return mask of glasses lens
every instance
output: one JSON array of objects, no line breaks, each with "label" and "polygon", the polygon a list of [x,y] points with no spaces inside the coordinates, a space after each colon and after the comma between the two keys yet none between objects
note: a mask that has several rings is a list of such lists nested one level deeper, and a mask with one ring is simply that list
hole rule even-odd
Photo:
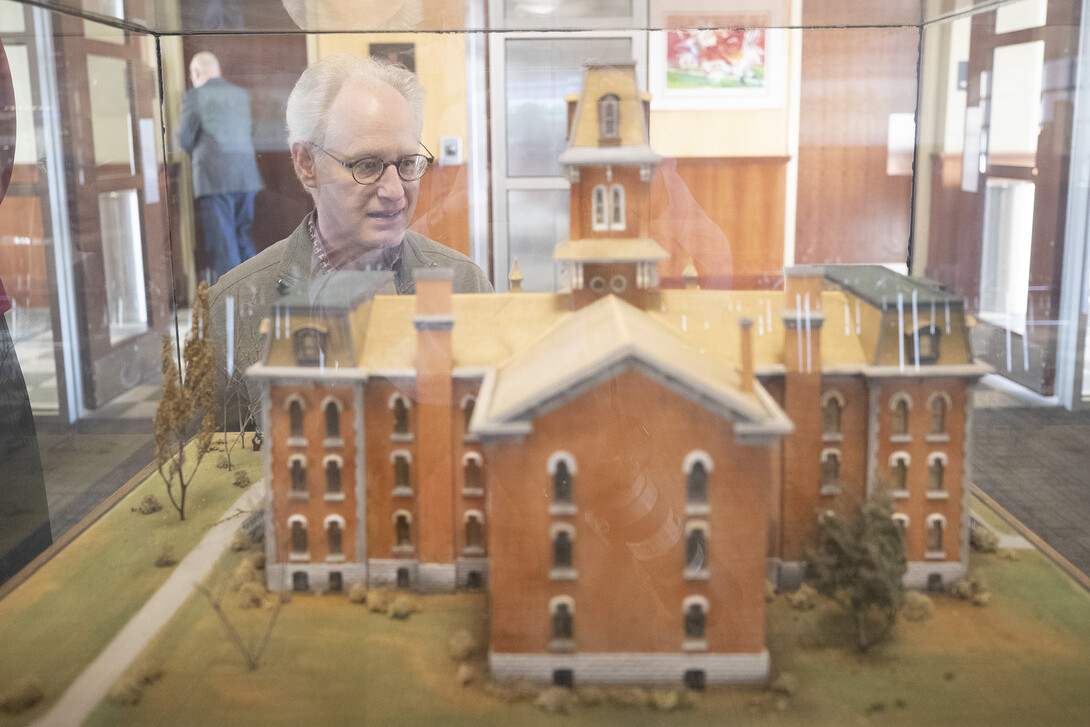
[{"label": "glasses lens", "polygon": [[419,179],[426,172],[428,165],[428,158],[422,155],[411,155],[402,158],[398,163],[398,173],[401,178],[406,181],[413,181]]},{"label": "glasses lens", "polygon": [[352,173],[355,180],[361,184],[368,184],[377,180],[381,175],[385,168],[381,159],[375,158],[366,158],[360,160],[353,164],[352,169]]}]

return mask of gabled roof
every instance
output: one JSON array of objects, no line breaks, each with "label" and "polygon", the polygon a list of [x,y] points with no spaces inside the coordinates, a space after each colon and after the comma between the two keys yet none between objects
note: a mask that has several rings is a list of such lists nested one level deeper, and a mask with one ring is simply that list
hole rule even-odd
[{"label": "gabled roof", "polygon": [[498,366],[485,380],[470,429],[479,434],[501,434],[524,430],[531,420],[615,376],[619,371],[635,369],[669,389],[733,421],[748,433],[785,433],[791,426],[785,415],[758,385],[752,395],[741,392],[741,373],[721,359],[705,354],[686,338],[615,296],[606,296],[583,309],[565,316],[533,343]]},{"label": "gabled roof", "polygon": [[914,294],[918,304],[936,303],[961,307],[963,301],[929,280],[905,276],[880,265],[858,264],[854,265],[822,265],[826,278],[842,289],[850,292],[876,308],[885,308],[890,305],[896,305],[899,294],[905,300],[911,300]]}]

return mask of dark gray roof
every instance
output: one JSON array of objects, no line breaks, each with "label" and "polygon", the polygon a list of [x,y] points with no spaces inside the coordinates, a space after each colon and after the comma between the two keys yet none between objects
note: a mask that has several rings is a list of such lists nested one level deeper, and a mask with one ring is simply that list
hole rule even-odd
[{"label": "dark gray roof", "polygon": [[939,303],[954,306],[962,306],[962,300],[942,288],[938,284],[923,278],[905,276],[880,265],[823,265],[826,279],[875,307],[882,308],[888,305],[896,305],[898,294],[903,294],[904,302],[910,302],[915,292],[917,304]]}]

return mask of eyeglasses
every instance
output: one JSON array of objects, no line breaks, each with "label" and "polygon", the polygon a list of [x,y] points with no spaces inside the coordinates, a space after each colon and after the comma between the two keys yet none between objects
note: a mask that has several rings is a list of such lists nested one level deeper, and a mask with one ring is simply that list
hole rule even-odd
[{"label": "eyeglasses", "polygon": [[387,162],[377,157],[366,157],[353,161],[346,161],[335,156],[320,146],[313,143],[309,145],[324,153],[343,167],[350,171],[355,181],[362,185],[372,184],[380,179],[388,166],[394,166],[399,177],[406,182],[416,181],[423,176],[434,159],[425,146],[421,144],[427,154],[417,154],[407,155],[393,161]]}]

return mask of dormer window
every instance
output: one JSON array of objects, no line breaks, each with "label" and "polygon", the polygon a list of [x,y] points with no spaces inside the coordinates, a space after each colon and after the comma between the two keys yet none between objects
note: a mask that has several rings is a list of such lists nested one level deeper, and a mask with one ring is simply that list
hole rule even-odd
[{"label": "dormer window", "polygon": [[293,352],[298,366],[318,366],[323,364],[324,360],[327,341],[327,332],[316,327],[308,327],[297,330],[293,336]]},{"label": "dormer window", "polygon": [[605,185],[601,184],[595,186],[592,191],[591,210],[592,229],[596,231],[604,231],[608,230],[623,231],[626,227],[626,214],[625,187],[620,184]]},{"label": "dormer window", "polygon": [[920,364],[932,364],[937,362],[939,358],[939,346],[940,336],[939,331],[929,326],[918,328],[915,334],[909,333],[905,335],[905,349],[907,358],[910,363],[915,362],[915,347],[918,341],[918,360]]},{"label": "dormer window", "polygon": [[618,143],[620,139],[620,97],[611,93],[602,96],[598,102],[598,113],[600,142],[607,142]]}]

